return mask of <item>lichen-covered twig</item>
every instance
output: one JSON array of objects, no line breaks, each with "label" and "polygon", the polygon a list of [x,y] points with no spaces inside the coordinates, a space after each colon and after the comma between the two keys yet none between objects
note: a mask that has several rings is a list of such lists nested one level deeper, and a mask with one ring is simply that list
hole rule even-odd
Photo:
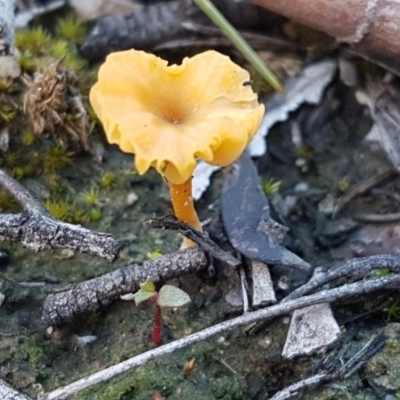
[{"label": "lichen-covered twig", "polygon": [[32,400],[31,398],[25,395],[20,393],[13,388],[4,381],[0,379],[0,398],[3,400]]},{"label": "lichen-covered twig", "polygon": [[283,300],[286,301],[294,299],[311,293],[328,283],[343,278],[354,280],[358,280],[370,276],[372,272],[379,270],[387,270],[387,273],[391,272],[400,273],[400,257],[389,255],[375,255],[377,256],[372,256],[351,260],[336,268],[324,274],[321,274],[311,280],[304,285],[294,291]]},{"label": "lichen-covered twig", "polygon": [[143,282],[148,278],[154,283],[179,276],[183,274],[199,271],[208,265],[208,261],[204,252],[198,248],[191,248],[171,254],[155,259],[146,261],[142,264],[133,264],[101,276],[75,285],[49,295],[45,300],[42,309],[42,320],[49,325],[55,325],[70,320],[76,315],[84,312],[98,310],[100,307],[108,305],[112,302],[120,298],[121,295],[138,291],[140,289],[139,284]]},{"label": "lichen-covered twig", "polygon": [[331,302],[351,296],[360,295],[364,295],[379,290],[400,288],[400,275],[393,274],[383,277],[377,277],[366,280],[319,292],[319,293],[282,303],[253,312],[247,313],[236,318],[231,319],[180,339],[168,344],[146,352],[113,366],[72,383],[64,387],[59,388],[40,397],[39,400],[62,400],[74,394],[101,382],[104,382],[116,376],[126,372],[136,367],[145,365],[150,361],[154,359],[165,355],[216,335],[225,333],[234,329],[257,322],[270,320],[276,317],[288,314],[294,310],[325,302]]},{"label": "lichen-covered twig", "polygon": [[32,193],[18,182],[8,175],[5,171],[0,169],[0,186],[22,206],[24,213],[20,214],[0,214],[0,240],[4,240],[19,241],[25,246],[35,251],[39,251],[45,249],[66,248],[100,257],[112,261],[117,257],[119,250],[119,245],[115,239],[109,234],[91,231],[79,225],[74,225],[56,220],[36,198]]}]

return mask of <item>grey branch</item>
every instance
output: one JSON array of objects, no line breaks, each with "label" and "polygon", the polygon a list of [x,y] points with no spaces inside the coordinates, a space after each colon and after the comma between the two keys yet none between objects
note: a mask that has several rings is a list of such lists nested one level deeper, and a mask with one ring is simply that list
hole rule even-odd
[{"label": "grey branch", "polygon": [[199,332],[190,335],[127,360],[74,382],[64,387],[59,388],[40,397],[39,400],[62,400],[96,384],[107,381],[112,378],[128,371],[134,368],[145,365],[150,361],[165,355],[216,335],[225,333],[234,329],[257,322],[270,320],[279,316],[286,315],[298,309],[325,302],[331,302],[351,296],[360,295],[364,295],[379,290],[400,288],[400,275],[393,274],[388,276],[371,278],[367,280],[349,284],[336,288],[322,291],[318,293],[282,303],[263,309],[245,314],[240,316],[205,329]]},{"label": "grey branch", "polygon": [[304,285],[294,291],[283,300],[286,301],[294,299],[308,294],[313,292],[326,284],[342,278],[357,280],[370,276],[374,271],[386,269],[391,272],[400,273],[400,257],[389,255],[377,255],[373,256],[351,260],[336,268],[331,270],[327,273],[318,275],[318,277],[312,279]]},{"label": "grey branch", "polygon": [[20,71],[15,54],[14,39],[14,20],[15,0],[0,0],[0,78],[14,78],[20,75]]},{"label": "grey branch", "polygon": [[32,399],[23,394],[20,393],[13,388],[4,381],[0,379],[0,398],[3,400],[32,400]]},{"label": "grey branch", "polygon": [[112,261],[117,257],[119,250],[119,245],[115,239],[109,234],[91,231],[79,225],[74,225],[56,220],[35,197],[35,196],[18,182],[8,175],[5,171],[0,169],[0,186],[7,192],[22,206],[24,213],[20,214],[0,214],[0,240],[20,241],[24,246],[35,251],[39,251],[45,249],[66,248],[100,257]]},{"label": "grey branch", "polygon": [[140,289],[139,284],[143,282],[148,278],[154,283],[189,273],[198,271],[208,265],[208,261],[206,256],[203,251],[196,247],[184,250],[155,259],[146,261],[142,264],[133,264],[93,279],[80,283],[61,291],[50,294],[45,300],[42,309],[42,320],[48,325],[56,325],[72,319],[76,315],[84,312],[97,310],[101,307],[108,305],[112,302],[120,298],[121,295],[138,291]]}]

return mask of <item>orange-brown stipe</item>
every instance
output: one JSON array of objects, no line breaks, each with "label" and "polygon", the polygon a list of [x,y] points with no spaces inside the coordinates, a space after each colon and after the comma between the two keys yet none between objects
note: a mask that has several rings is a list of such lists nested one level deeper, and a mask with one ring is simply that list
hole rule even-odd
[{"label": "orange-brown stipe", "polygon": [[[182,184],[177,184],[169,183],[169,188],[173,207],[175,216],[180,220],[188,224],[197,230],[201,231],[202,229],[201,224],[194,206],[192,195],[192,177]],[[184,242],[182,247],[192,247],[196,245],[194,242],[184,237]]]}]

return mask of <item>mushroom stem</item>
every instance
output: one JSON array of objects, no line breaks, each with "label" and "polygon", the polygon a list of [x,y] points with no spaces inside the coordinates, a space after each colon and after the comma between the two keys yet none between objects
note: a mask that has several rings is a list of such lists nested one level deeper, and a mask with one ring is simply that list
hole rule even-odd
[{"label": "mushroom stem", "polygon": [[[192,195],[192,178],[190,178],[182,184],[174,184],[169,181],[169,186],[172,203],[175,215],[179,220],[184,222],[188,224],[197,230],[202,231],[201,224],[194,206]],[[184,247],[192,247],[196,245],[194,242],[184,237]]]}]

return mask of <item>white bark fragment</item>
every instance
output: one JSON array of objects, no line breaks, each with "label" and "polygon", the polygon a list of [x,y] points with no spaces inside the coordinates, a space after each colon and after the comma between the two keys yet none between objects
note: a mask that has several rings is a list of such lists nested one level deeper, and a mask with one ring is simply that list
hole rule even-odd
[{"label": "white bark fragment", "polygon": [[[329,303],[322,303],[294,311],[285,344],[282,352],[282,356],[289,359],[302,355],[309,355],[333,345],[341,337],[341,331],[334,317]],[[323,272],[317,268],[314,273],[314,277]]]},{"label": "white bark fragment", "polygon": [[5,400],[32,400],[32,399],[23,394],[20,393],[13,388],[4,381],[0,379],[0,399]]},{"label": "white bark fragment", "polygon": [[253,260],[251,264],[252,269],[253,295],[253,299],[252,306],[255,307],[264,306],[272,303],[276,303],[276,298],[270,273],[269,269],[267,265],[259,261]]}]

